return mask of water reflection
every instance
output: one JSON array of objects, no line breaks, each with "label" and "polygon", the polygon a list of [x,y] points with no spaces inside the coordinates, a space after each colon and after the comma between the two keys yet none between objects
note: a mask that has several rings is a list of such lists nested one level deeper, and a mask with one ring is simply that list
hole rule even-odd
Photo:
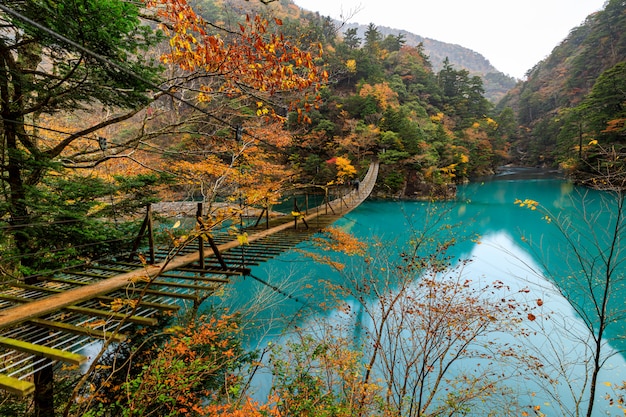
[{"label": "water reflection", "polygon": [[[567,286],[573,284],[564,253],[565,243],[562,234],[537,212],[515,206],[515,199],[530,199],[538,201],[555,216],[571,213],[585,204],[588,213],[598,213],[600,217],[595,219],[597,226],[611,226],[611,213],[602,214],[602,194],[594,192],[584,194],[570,183],[556,179],[526,179],[478,182],[459,188],[458,201],[436,203],[412,202],[368,202],[336,223],[364,240],[376,240],[401,247],[411,244],[412,231],[436,230],[435,221],[451,225],[457,244],[452,248],[454,259],[472,259],[466,270],[473,280],[491,282],[498,279],[513,287],[528,287],[535,298],[542,300],[541,313],[533,324],[537,333],[530,338],[529,351],[541,355],[547,370],[560,382],[555,389],[529,378],[519,392],[534,392],[533,402],[542,405],[542,411],[548,415],[571,415],[574,400],[585,390],[585,370],[581,358],[588,357],[589,332],[569,303],[555,286],[560,286],[566,293],[577,294]],[[325,295],[318,283],[320,279],[341,279],[330,268],[314,264],[296,251],[287,253],[274,260],[254,269],[253,273],[283,290],[289,297],[274,298],[275,307],[259,313],[255,319],[258,324],[255,343],[263,344],[282,336],[286,323],[277,324],[276,318],[280,317],[307,327],[310,314],[338,316],[340,312],[316,310]],[[608,348],[608,359],[600,379],[600,399],[609,389],[604,383],[620,383],[624,377],[625,364],[619,344],[615,350]],[[229,299],[240,305],[246,300],[263,300],[267,305],[271,302],[259,295],[269,290],[258,282],[248,278],[232,287]],[[612,411],[601,398],[594,415],[606,415]],[[610,337],[622,334],[623,326],[614,326]],[[545,270],[552,271],[556,281],[546,280]],[[617,297],[614,308],[621,308],[623,297]],[[533,251],[527,242],[536,244]],[[301,285],[304,279],[308,285]]]}]

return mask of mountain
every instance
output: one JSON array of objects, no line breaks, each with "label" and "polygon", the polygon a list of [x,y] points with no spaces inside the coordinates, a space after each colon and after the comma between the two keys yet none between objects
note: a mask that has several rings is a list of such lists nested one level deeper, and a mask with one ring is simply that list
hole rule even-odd
[{"label": "mountain", "polygon": [[[591,94],[596,83],[626,60],[626,3],[622,0],[608,0],[603,10],[589,15],[583,24],[571,30],[568,36],[545,59],[534,66],[529,72],[526,80],[517,84],[498,104],[498,109],[509,107],[515,112],[521,129],[519,138],[513,145],[513,149],[523,164],[554,164],[571,158],[571,148],[578,147],[579,154],[573,156],[580,159],[580,143],[584,135],[589,136],[587,142],[598,138],[609,119],[603,121],[604,125],[596,133],[596,138],[585,126],[592,126],[588,121],[583,123],[585,117],[599,109],[597,93]],[[623,91],[618,99],[618,108],[623,106],[626,95]],[[615,86],[612,91],[619,94],[620,89]],[[596,105],[591,106],[591,97],[596,101]]]},{"label": "mountain", "polygon": [[[497,103],[516,83],[516,79],[499,71],[481,54],[465,47],[455,44],[448,43],[425,37],[403,30],[395,29],[383,26],[376,26],[379,32],[384,36],[392,35],[397,36],[402,34],[408,46],[416,46],[421,43],[426,54],[429,58],[435,73],[442,69],[444,60],[448,58],[450,63],[457,69],[465,69],[472,75],[477,75],[482,78],[485,91],[485,97],[493,103]],[[360,36],[363,36],[367,28],[367,25],[348,23],[339,28],[343,31],[352,28],[356,28]]]},{"label": "mountain", "polygon": [[[407,31],[381,26],[376,26],[377,30],[384,36],[391,35],[402,35],[409,46],[416,46],[422,42],[426,55],[428,55],[434,71],[438,72],[443,66],[443,62],[447,57],[450,63],[456,70],[465,69],[472,75],[477,75],[482,78],[486,98],[493,103],[497,103],[509,90],[515,86],[517,80],[499,71],[482,55],[472,50],[456,44],[451,44],[428,38]],[[216,5],[228,4],[233,10],[237,10],[243,14],[250,12],[269,15],[283,19],[302,19],[319,22],[329,21],[334,25],[336,33],[341,36],[347,29],[356,28],[359,36],[362,38],[368,26],[356,23],[344,23],[301,8],[291,0],[272,1],[266,4],[244,0],[213,0]],[[210,3],[202,0],[194,0],[203,5],[214,14],[221,15],[221,11],[213,6],[206,6]]]},{"label": "mountain", "polygon": [[[376,26],[377,30],[385,37],[389,35],[402,35],[408,46],[416,46],[421,43],[424,48],[424,52],[428,55],[434,71],[437,72],[443,68],[443,62],[447,57],[454,68],[467,70],[472,75],[479,75],[483,80],[486,98],[493,103],[497,103],[516,83],[516,79],[499,71],[483,56],[479,53],[465,47],[428,38],[406,31],[383,26]],[[358,33],[362,38],[367,29],[367,25],[352,23],[341,24],[336,21],[337,28],[343,32],[348,29],[356,28]]]}]

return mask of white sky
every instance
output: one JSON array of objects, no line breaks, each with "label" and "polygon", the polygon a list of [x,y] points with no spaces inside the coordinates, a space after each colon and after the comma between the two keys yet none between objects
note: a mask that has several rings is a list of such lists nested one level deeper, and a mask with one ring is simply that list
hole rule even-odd
[{"label": "white sky", "polygon": [[570,30],[582,24],[588,15],[603,8],[605,0],[527,0],[521,1],[499,0],[293,0],[297,5],[304,9],[337,19],[354,15],[348,22],[403,29],[420,36],[463,46],[481,54],[501,72],[521,79],[527,71],[544,58],[569,34]]}]

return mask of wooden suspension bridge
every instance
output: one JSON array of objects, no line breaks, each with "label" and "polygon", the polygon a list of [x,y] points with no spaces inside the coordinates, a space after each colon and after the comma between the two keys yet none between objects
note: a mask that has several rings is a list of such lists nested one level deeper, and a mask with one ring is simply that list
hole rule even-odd
[{"label": "wooden suspension bridge", "polygon": [[[0,389],[22,397],[42,390],[43,381],[51,381],[53,365],[59,362],[76,365],[85,364],[90,359],[83,353],[87,347],[108,339],[119,342],[125,339],[124,331],[134,325],[149,326],[157,324],[161,313],[180,309],[182,300],[198,302],[229,282],[235,276],[244,276],[250,272],[249,267],[276,256],[308,238],[362,203],[370,194],[375,184],[378,172],[378,163],[372,163],[366,175],[355,188],[324,204],[297,216],[284,216],[273,226],[262,229],[258,227],[247,228],[247,241],[243,242],[225,233],[197,239],[195,243],[177,249],[176,255],[172,257],[172,250],[155,250],[151,244],[148,262],[133,258],[100,261],[27,281],[13,281],[0,284]],[[121,300],[136,300],[132,302],[112,306]]]}]

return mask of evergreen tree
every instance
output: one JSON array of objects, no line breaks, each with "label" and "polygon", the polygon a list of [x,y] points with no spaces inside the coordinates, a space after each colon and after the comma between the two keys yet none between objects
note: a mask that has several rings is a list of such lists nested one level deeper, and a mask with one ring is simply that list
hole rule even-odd
[{"label": "evergreen tree", "polygon": [[361,45],[362,39],[358,37],[358,32],[357,28],[348,28],[344,34],[344,36],[343,43],[350,49],[358,49]]},{"label": "evergreen tree", "polygon": [[376,26],[372,23],[370,23],[367,28],[364,35],[364,47],[370,54],[375,55],[377,54],[380,48],[380,43],[382,39],[382,35]]},{"label": "evergreen tree", "polygon": [[[61,166],[59,159],[63,152],[81,138],[91,136],[101,128],[131,117],[137,110],[151,101],[152,83],[156,82],[160,69],[144,59],[145,51],[160,40],[158,33],[140,21],[140,4],[119,0],[61,0],[53,2],[38,0],[26,1],[6,0],[0,10],[0,23],[4,29],[0,32],[0,113],[2,119],[0,130],[0,143],[3,161],[0,183],[3,197],[2,216],[8,215],[14,230],[20,230],[32,220],[32,202],[28,200],[29,189],[40,183],[49,169]],[[37,123],[42,115],[52,116],[75,110],[89,111],[96,108],[117,111],[116,117],[96,121],[90,125],[84,125],[72,132],[53,132],[63,136],[62,140],[48,141],[51,132]],[[28,252],[28,235],[17,232],[14,236],[16,246],[21,254]]]}]

